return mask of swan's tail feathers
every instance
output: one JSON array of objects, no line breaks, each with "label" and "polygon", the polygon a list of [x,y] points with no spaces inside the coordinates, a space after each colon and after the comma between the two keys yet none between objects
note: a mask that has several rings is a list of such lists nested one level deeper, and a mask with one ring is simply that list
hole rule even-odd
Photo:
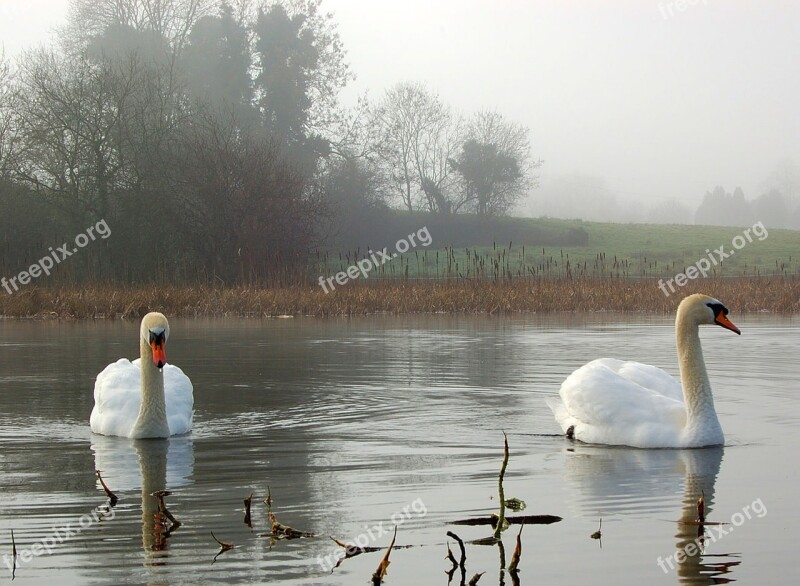
[{"label": "swan's tail feathers", "polygon": [[573,419],[570,415],[561,399],[557,397],[546,397],[546,402],[553,413],[558,423],[562,429],[562,431],[566,433],[570,426],[575,424]]}]

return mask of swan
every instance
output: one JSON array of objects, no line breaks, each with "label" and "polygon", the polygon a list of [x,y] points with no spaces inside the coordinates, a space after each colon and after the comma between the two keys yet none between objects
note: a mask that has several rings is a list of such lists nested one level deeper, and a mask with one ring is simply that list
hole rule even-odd
[{"label": "swan", "polygon": [[698,333],[698,325],[714,323],[740,335],[740,331],[728,318],[728,309],[719,301],[704,294],[694,294],[683,299],[678,308],[676,319],[676,342],[681,378],[680,383],[661,368],[639,363],[603,358],[592,361],[573,372],[560,386],[560,401],[554,397],[546,399],[556,419],[568,437],[589,443],[612,445],[624,445],[642,448],[691,448],[724,444],[724,437],[715,409]]},{"label": "swan", "polygon": [[166,363],[165,347],[170,331],[168,320],[162,313],[150,312],[142,319],[140,331],[140,358],[132,362],[124,358],[110,364],[97,375],[94,390],[95,404],[90,417],[90,426],[93,433],[134,438],[162,438],[188,433],[192,429],[193,409],[193,388],[190,380],[180,368]]}]

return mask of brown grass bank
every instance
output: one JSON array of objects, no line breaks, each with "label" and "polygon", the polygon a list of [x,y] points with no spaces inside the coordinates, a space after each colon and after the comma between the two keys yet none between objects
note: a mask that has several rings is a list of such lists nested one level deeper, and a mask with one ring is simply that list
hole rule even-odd
[{"label": "brown grass bank", "polygon": [[504,314],[518,312],[604,311],[660,313],[673,313],[683,296],[696,292],[705,292],[718,298],[736,314],[766,311],[783,314],[800,313],[800,280],[775,278],[728,278],[693,281],[667,298],[658,287],[656,280],[596,279],[518,280],[497,283],[490,281],[366,281],[356,282],[326,294],[316,285],[279,288],[230,287],[226,288],[161,286],[155,285],[128,287],[102,286],[55,288],[29,287],[12,295],[0,294],[0,315],[7,317],[44,318],[138,318],[150,310],[159,310],[170,316],[198,317],[203,316],[231,316],[264,317],[285,315],[322,317],[390,313],[465,313]]}]

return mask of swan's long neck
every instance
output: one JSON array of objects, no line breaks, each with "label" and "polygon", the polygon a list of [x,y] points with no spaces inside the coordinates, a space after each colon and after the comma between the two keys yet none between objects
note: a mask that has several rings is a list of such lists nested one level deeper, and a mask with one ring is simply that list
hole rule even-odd
[{"label": "swan's long neck", "polygon": [[685,316],[679,314],[676,323],[676,343],[681,375],[681,379],[687,415],[686,426],[686,434],[698,434],[706,437],[710,445],[722,442],[722,432],[715,409],[711,388],[706,369],[698,332],[698,324]]},{"label": "swan's long neck", "polygon": [[138,438],[169,437],[169,428],[166,413],[163,372],[156,367],[153,361],[150,347],[145,340],[141,338],[140,343],[141,367],[141,404],[138,416],[132,432],[132,437]]}]

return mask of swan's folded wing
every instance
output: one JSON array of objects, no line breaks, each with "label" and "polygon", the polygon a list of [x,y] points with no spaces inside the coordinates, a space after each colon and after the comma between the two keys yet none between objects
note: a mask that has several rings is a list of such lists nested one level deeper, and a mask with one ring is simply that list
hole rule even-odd
[{"label": "swan's folded wing", "polygon": [[683,402],[683,392],[681,384],[677,379],[662,369],[654,366],[637,362],[631,361],[624,362],[620,361],[614,361],[619,363],[616,370],[620,376],[645,388],[681,402]]},{"label": "swan's folded wing", "polygon": [[193,386],[187,375],[178,367],[167,363],[164,368],[164,378],[165,396],[168,422],[171,435],[179,435],[187,433],[192,430],[193,412]]},{"label": "swan's folded wing", "polygon": [[[576,438],[586,442],[595,443],[636,445],[646,447],[666,442],[685,424],[685,410],[682,400],[675,399],[675,384],[680,391],[680,385],[666,373],[659,369],[638,363],[624,362],[612,359],[600,359],[588,363],[571,374],[561,386],[560,395],[565,409],[574,421]],[[647,388],[652,384],[657,388]]]},{"label": "swan's folded wing", "polygon": [[94,389],[95,404],[90,417],[90,426],[93,432],[105,435],[127,436],[134,423],[141,404],[141,374],[138,366],[123,358],[114,363],[108,365],[96,378]]}]

